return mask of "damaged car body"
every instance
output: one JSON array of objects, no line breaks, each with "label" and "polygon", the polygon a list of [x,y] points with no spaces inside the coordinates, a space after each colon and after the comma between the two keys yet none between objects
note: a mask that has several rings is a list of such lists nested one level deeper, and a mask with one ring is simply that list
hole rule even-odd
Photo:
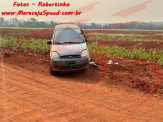
[{"label": "damaged car body", "polygon": [[47,44],[51,44],[50,57],[50,72],[52,75],[56,73],[54,72],[66,72],[80,70],[86,69],[89,65],[90,59],[89,52],[87,47],[86,42],[87,41],[82,30],[79,27],[79,26],[72,24],[61,24],[55,26],[54,33],[52,39],[47,42]]}]

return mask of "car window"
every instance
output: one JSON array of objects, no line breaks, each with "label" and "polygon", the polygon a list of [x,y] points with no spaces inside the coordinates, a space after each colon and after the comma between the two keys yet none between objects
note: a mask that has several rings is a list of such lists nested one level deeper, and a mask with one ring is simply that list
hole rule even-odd
[{"label": "car window", "polygon": [[73,28],[60,28],[62,29],[57,29],[55,32],[55,34],[54,39],[55,37],[54,42],[55,42],[63,44],[66,43],[84,43],[85,41],[85,39],[83,35],[79,29]]}]

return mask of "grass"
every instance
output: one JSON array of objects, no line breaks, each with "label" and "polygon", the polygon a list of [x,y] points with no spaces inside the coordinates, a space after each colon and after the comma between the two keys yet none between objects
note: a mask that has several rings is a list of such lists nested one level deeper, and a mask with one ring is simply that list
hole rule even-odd
[{"label": "grass", "polygon": [[163,34],[155,34],[155,36],[163,36]]},{"label": "grass", "polygon": [[107,55],[108,57],[113,56],[124,58],[126,57],[133,58],[146,59],[144,60],[154,61],[160,64],[161,65],[163,65],[163,51],[162,49],[158,50],[154,48],[155,49],[151,49],[147,52],[145,49],[141,48],[138,48],[140,49],[135,48],[131,50],[129,50],[123,47],[115,46],[111,47],[100,45],[99,45],[95,42],[96,43],[89,44],[88,47],[90,52],[94,54],[101,55]]},{"label": "grass", "polygon": [[6,37],[8,36],[2,37],[0,35],[0,48],[4,48],[2,49],[8,48],[13,46],[20,41],[18,38],[10,37]]},{"label": "grass", "polygon": [[19,44],[20,51],[21,50],[25,50],[25,52],[28,48],[29,49],[34,51],[34,53],[39,53],[37,52],[42,51],[43,55],[44,54],[48,53],[50,49],[49,46],[48,44],[47,46],[47,40],[37,39],[32,39],[28,40],[24,40],[23,43]]},{"label": "grass", "polygon": [[104,40],[109,41],[140,41],[140,42],[144,41],[148,41],[161,42],[161,40],[153,39],[155,38],[150,38],[150,35],[141,35],[127,34],[112,34],[98,33],[92,33],[87,35],[89,36],[88,40],[101,41],[106,41]]},{"label": "grass", "polygon": [[43,52],[41,53],[45,54],[48,53],[50,49],[50,47],[51,46],[47,45],[47,40],[37,39],[29,39],[31,40],[20,39],[12,37],[1,37],[0,35],[0,48],[4,49],[4,50],[8,48],[12,48],[11,52],[12,51],[13,52],[20,51],[24,51],[25,54],[27,54],[29,50],[31,50],[35,53]]}]

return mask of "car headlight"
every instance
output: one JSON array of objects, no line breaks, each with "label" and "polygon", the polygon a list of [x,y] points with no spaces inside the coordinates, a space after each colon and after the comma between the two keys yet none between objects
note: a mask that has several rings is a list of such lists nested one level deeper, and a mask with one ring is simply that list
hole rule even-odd
[{"label": "car headlight", "polygon": [[89,56],[88,50],[83,50],[85,51],[82,51],[81,57],[85,57]]},{"label": "car headlight", "polygon": [[54,59],[60,59],[60,57],[58,53],[56,52],[52,52],[52,54],[51,58]]}]

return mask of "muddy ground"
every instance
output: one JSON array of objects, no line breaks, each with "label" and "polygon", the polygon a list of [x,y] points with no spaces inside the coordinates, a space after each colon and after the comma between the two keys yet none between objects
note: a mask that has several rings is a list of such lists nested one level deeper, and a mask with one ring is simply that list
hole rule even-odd
[{"label": "muddy ground", "polygon": [[[91,61],[95,62],[98,66],[98,68],[91,66],[86,70],[72,73],[60,74],[53,76],[50,75],[49,70],[49,54],[44,55],[42,57],[31,55],[26,55],[22,52],[11,53],[7,52],[1,53],[0,70],[0,121],[21,121],[25,122],[34,121],[48,121],[55,122],[65,121],[76,122],[91,121],[96,122],[121,121],[132,122],[130,121],[161,122],[163,119],[162,105],[163,85],[163,67],[156,63],[138,59],[128,59],[130,58],[121,59],[114,57],[110,57],[91,55]],[[131,43],[127,47],[127,43],[113,42],[116,45],[120,45],[130,49]],[[152,46],[154,42],[142,42],[146,49]],[[38,39],[39,35],[34,32],[34,35],[27,36],[28,38],[36,36]],[[112,60],[114,64],[108,65],[108,60]],[[47,39],[52,36],[48,35],[43,37]],[[145,33],[149,34],[151,31]],[[121,31],[122,34],[125,31]],[[135,33],[141,33],[136,31]],[[162,31],[158,32],[162,34]],[[1,34],[5,34],[5,32]]]},{"label": "muddy ground", "polygon": [[[109,58],[104,56],[101,56],[91,55],[91,61],[96,63],[98,67],[96,68],[90,65],[90,69],[89,67],[86,71],[81,72],[77,77],[85,77],[85,73],[86,74],[90,74],[90,72],[94,75],[87,75],[90,76],[85,78],[89,79],[91,81],[97,80],[95,81],[98,82],[102,79],[106,84],[106,86],[114,85],[118,85],[119,88],[122,84],[122,86],[126,86],[130,88],[134,88],[146,93],[152,92],[155,88],[154,92],[159,94],[163,94],[163,86],[161,85],[163,82],[161,78],[162,78],[163,72],[163,67],[156,63],[152,62],[148,62],[148,63],[144,60],[136,59],[138,60],[126,59],[121,59],[114,57]],[[39,72],[46,75],[49,74],[49,54],[43,55],[42,59],[38,56],[35,56],[26,54],[26,55],[22,52],[18,52],[16,53],[4,53],[4,62],[9,64],[18,66],[29,70],[35,72]],[[113,64],[109,65],[107,61],[112,60]],[[64,73],[61,73],[57,75],[64,75]],[[68,73],[68,75],[74,74],[72,73]]]},{"label": "muddy ground", "polygon": [[49,57],[47,53],[41,60],[37,57],[22,54],[20,52],[12,54],[8,53],[4,55],[3,62],[1,61],[0,75],[1,80],[0,85],[1,88],[0,93],[0,121],[27,121],[25,122],[34,121],[71,121],[69,122],[89,121],[127,121],[162,121],[162,101],[162,87],[160,84],[162,77],[163,69],[157,64],[152,62],[147,64],[145,61],[126,59],[118,59],[114,57],[110,58],[113,62],[117,62],[120,64],[107,65],[107,57],[96,57],[92,55],[92,61],[97,62],[98,68],[91,66],[85,71],[83,71],[65,74],[59,74],[55,76],[51,76],[49,72],[49,63],[48,61]]}]

